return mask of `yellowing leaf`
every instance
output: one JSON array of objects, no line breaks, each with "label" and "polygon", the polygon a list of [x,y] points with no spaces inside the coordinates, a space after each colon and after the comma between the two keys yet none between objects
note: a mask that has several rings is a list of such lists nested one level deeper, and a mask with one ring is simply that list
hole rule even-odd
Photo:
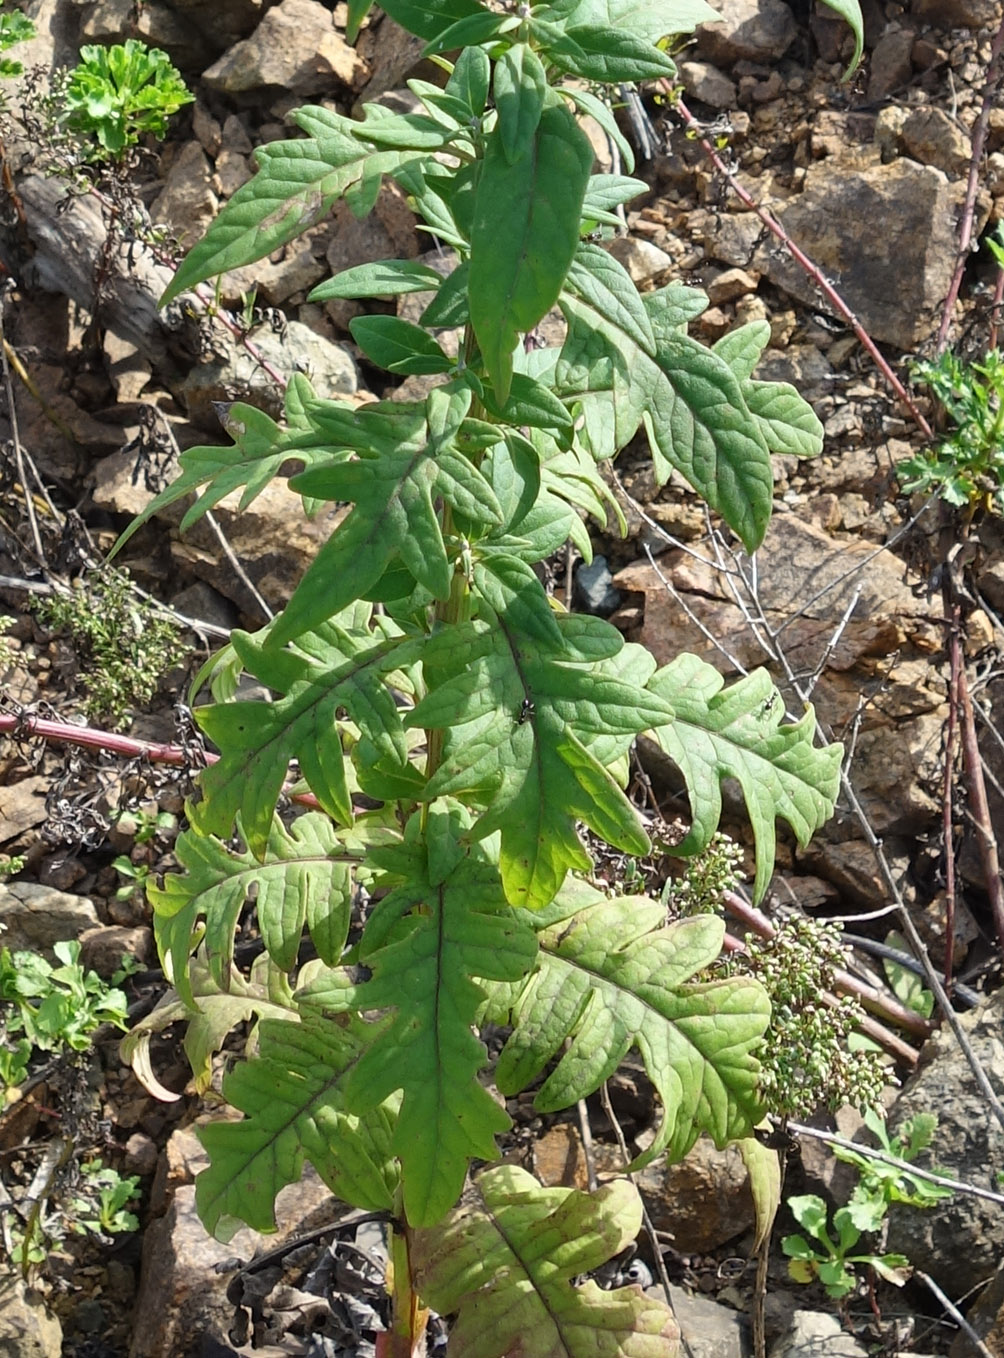
[{"label": "yellowing leaf", "polygon": [[479,1175],[469,1202],[454,1212],[439,1226],[413,1233],[410,1252],[422,1298],[441,1313],[458,1313],[450,1337],[451,1358],[571,1358],[676,1358],[680,1331],[665,1303],[648,1298],[637,1285],[604,1292],[592,1281],[574,1287],[574,1276],[597,1268],[634,1241],[641,1227],[641,1199],[629,1181],[620,1179],[590,1194],[573,1189],[541,1187],[532,1176],[515,1166],[502,1166]]}]

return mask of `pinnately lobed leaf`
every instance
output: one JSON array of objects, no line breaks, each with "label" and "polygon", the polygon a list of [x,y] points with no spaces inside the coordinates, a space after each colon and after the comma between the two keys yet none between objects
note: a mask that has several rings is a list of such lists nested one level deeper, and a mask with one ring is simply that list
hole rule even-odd
[{"label": "pinnately lobed leaf", "polygon": [[451,1214],[437,1231],[417,1231],[411,1240],[415,1272],[423,1296],[440,1312],[458,1314],[450,1336],[450,1353],[461,1358],[500,1358],[518,1352],[522,1358],[614,1358],[642,1358],[675,1351],[680,1332],[666,1303],[647,1298],[637,1286],[604,1291],[591,1281],[575,1287],[574,1276],[594,1270],[632,1243],[641,1227],[641,1198],[628,1180],[618,1180],[591,1194],[568,1188],[544,1188],[525,1170],[508,1164],[479,1175],[472,1201]]},{"label": "pinnately lobed leaf", "polygon": [[725,930],[721,919],[701,915],[661,928],[664,913],[659,903],[634,896],[609,899],[585,885],[566,892],[563,907],[555,901],[539,934],[540,958],[524,989],[512,1001],[513,1031],[499,1060],[495,1076],[501,1090],[514,1094],[532,1083],[551,1059],[561,1057],[536,1096],[535,1106],[546,1112],[568,1107],[596,1090],[636,1045],[662,1102],[662,1120],[644,1161],[667,1149],[672,1161],[682,1158],[702,1131],[720,1145],[749,1134],[763,1113],[757,1093],[759,1066],[753,1052],[769,1021],[769,1003],[761,987],[745,978],[697,981],[693,977],[717,959]]},{"label": "pinnately lobed leaf", "polygon": [[783,723],[783,703],[765,670],[755,671],[726,690],[721,674],[693,655],[682,655],[651,678],[648,687],[666,698],[676,710],[672,721],[653,730],[657,741],[683,771],[691,800],[692,828],[678,852],[693,853],[705,848],[717,827],[721,810],[721,780],[731,776],[741,785],[756,839],[755,901],[762,897],[774,867],[776,817],[786,819],[803,846],[832,813],[838,789],[843,748],[838,742],[820,748],[814,745],[815,720],[810,707],[798,723]]}]

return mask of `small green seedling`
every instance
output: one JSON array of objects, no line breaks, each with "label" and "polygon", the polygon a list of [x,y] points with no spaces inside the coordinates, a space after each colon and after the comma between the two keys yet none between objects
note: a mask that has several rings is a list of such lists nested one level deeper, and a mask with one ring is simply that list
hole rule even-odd
[{"label": "small green seedling", "polygon": [[[952,1195],[952,1190],[912,1173],[903,1164],[895,1165],[843,1147],[833,1147],[836,1158],[858,1167],[861,1178],[847,1206],[852,1220],[861,1231],[878,1230],[891,1203],[900,1203],[925,1209]],[[876,1138],[882,1152],[902,1162],[912,1161],[930,1144],[937,1126],[937,1117],[929,1113],[919,1113],[905,1122],[898,1134],[890,1138],[884,1119],[874,1108],[864,1114],[865,1124]]]},{"label": "small green seedling", "polygon": [[139,1220],[133,1212],[126,1210],[126,1205],[138,1196],[139,1176],[122,1177],[114,1168],[104,1165],[99,1158],[84,1163],[81,1167],[81,1190],[72,1201],[67,1215],[71,1229],[78,1234],[91,1234],[102,1237],[134,1231],[139,1228]]},{"label": "small green seedling", "polygon": [[955,427],[937,447],[921,450],[897,466],[903,492],[934,493],[949,504],[973,513],[980,509],[998,514],[1004,513],[1004,454],[1001,450],[1004,433],[1004,355],[992,349],[980,363],[967,363],[948,352],[934,360],[917,363],[913,368],[914,379],[927,384],[933,396],[940,402]]},{"label": "small green seedling", "polygon": [[[898,1000],[908,1008],[926,1018],[931,1016],[934,1006],[934,997],[932,992],[925,988],[919,975],[902,964],[891,959],[883,959],[883,968],[888,982]],[[909,954],[909,946],[903,935],[892,930],[885,938],[886,945],[905,954]]]},{"label": "small green seedling", "polygon": [[23,870],[25,865],[25,859],[23,855],[0,855],[0,881],[15,876]]},{"label": "small green seedling", "polygon": [[832,1224],[838,1235],[835,1242],[827,1230],[827,1210],[822,1200],[813,1194],[790,1198],[788,1204],[795,1218],[816,1244],[799,1235],[789,1235],[782,1242],[782,1249],[789,1258],[789,1274],[795,1280],[806,1284],[818,1278],[833,1299],[847,1295],[856,1285],[855,1265],[866,1265],[887,1281],[901,1287],[908,1275],[909,1261],[900,1254],[851,1253],[863,1234],[878,1232],[892,1203],[900,1203],[924,1209],[953,1194],[951,1190],[912,1173],[902,1162],[912,1160],[930,1144],[938,1123],[934,1114],[921,1113],[906,1121],[897,1135],[890,1138],[883,1116],[873,1108],[865,1112],[865,1124],[877,1139],[883,1152],[901,1162],[895,1165],[838,1145],[832,1148],[836,1157],[860,1170],[860,1181],[846,1206],[835,1211]]},{"label": "small green seedling", "polygon": [[22,74],[23,66],[21,61],[2,55],[18,44],[28,41],[35,37],[36,31],[33,21],[20,11],[16,9],[8,13],[0,13],[0,78],[9,78]]},{"label": "small green seedling", "polygon": [[167,133],[168,118],[194,99],[165,52],[148,48],[139,40],[129,39],[125,43],[107,47],[88,45],[80,49],[80,63],[71,73],[66,87],[67,127],[83,137],[97,138],[97,145],[85,149],[84,159],[91,163],[120,159],[147,132],[161,138]]},{"label": "small green seedling", "polygon": [[135,863],[126,855],[120,855],[114,860],[112,865],[119,874],[125,879],[125,883],[116,890],[115,899],[121,901],[127,901],[133,898],[138,893],[142,894],[147,884],[151,879],[151,866],[147,863]]},{"label": "small green seedling", "polygon": [[128,1004],[125,994],[80,964],[80,941],[59,941],[52,948],[59,965],[54,966],[38,953],[0,948],[0,1004],[3,1008],[0,1023],[7,1038],[19,1034],[0,1051],[0,1081],[7,1092],[24,1081],[32,1051],[88,1050],[93,1032],[105,1022],[125,1030]]},{"label": "small green seedling", "polygon": [[856,1266],[865,1265],[896,1286],[902,1286],[908,1276],[909,1261],[901,1254],[850,1253],[863,1234],[853,1222],[849,1208],[841,1208],[834,1214],[833,1225],[838,1237],[834,1241],[827,1228],[827,1209],[822,1199],[812,1194],[789,1198],[787,1203],[795,1218],[816,1244],[801,1235],[787,1235],[782,1242],[783,1253],[789,1258],[789,1274],[796,1282],[809,1283],[816,1279],[822,1283],[831,1298],[838,1299],[847,1296],[856,1286]]}]

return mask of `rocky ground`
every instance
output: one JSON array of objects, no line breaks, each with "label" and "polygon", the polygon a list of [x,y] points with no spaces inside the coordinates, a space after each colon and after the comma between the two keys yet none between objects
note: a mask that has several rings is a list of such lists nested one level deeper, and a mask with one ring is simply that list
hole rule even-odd
[{"label": "rocky ground", "polygon": [[[810,693],[824,728],[850,745],[849,788],[833,821],[806,851],[783,839],[769,906],[842,919],[861,943],[855,966],[880,989],[887,983],[868,942],[884,939],[897,893],[940,964],[945,951],[944,780],[949,669],[946,610],[958,598],[994,834],[1004,828],[1001,685],[1004,534],[992,518],[972,525],[955,596],[941,588],[961,527],[940,507],[901,495],[895,469],[925,438],[847,322],[738,196],[653,90],[645,93],[643,126],[624,122],[650,190],[612,247],[642,287],[676,277],[705,288],[712,303],[695,328],[710,343],[744,320],[766,318],[773,337],[759,375],[791,381],[811,400],[827,432],[822,458],[777,457],[777,513],[754,573],[680,483],[656,491],[642,451],[622,457],[613,485],[629,524],[627,539],[597,534],[598,565],[557,564],[556,585],[667,660],[683,649],[703,655],[727,674],[766,663],[795,714]],[[0,609],[13,620],[1,661],[2,713],[70,719],[82,710],[84,654],[32,611],[49,581],[76,578],[173,474],[178,449],[220,438],[213,401],[248,400],[278,412],[276,372],[307,371],[318,390],[365,400],[390,394],[349,343],[347,324],[360,305],[304,301],[327,274],[374,257],[438,258],[392,186],[362,223],[343,210],[268,261],[225,277],[220,301],[241,317],[237,334],[179,309],[158,319],[151,302],[167,282],[170,241],[188,246],[251,173],[253,148],[289,134],[286,114],[302,102],[406,101],[419,47],[386,20],[369,23],[354,51],[343,42],[345,5],[229,0],[211,8],[164,0],[37,0],[27,88],[44,89],[49,69],[74,62],[79,43],[140,37],[167,50],[197,94],[164,147],[138,157],[121,189],[54,208],[63,190],[36,172],[66,157],[33,123],[7,126],[6,162],[25,214],[4,208],[3,255],[16,281],[5,298],[4,329],[17,428],[5,406],[0,484]],[[724,22],[706,26],[679,58],[686,102],[740,187],[775,214],[903,375],[909,356],[931,354],[955,264],[974,131],[1000,8],[995,0],[866,2],[866,61],[844,81],[851,37],[830,11],[769,0],[715,0]],[[225,1247],[209,1239],[195,1218],[193,1179],[203,1155],[191,1127],[213,1104],[191,1092],[178,1028],[153,1043],[151,1066],[174,1100],[156,1101],[122,1060],[112,1031],[76,1062],[50,1064],[23,1098],[0,1111],[0,1216],[15,1222],[56,1182],[50,1157],[71,1117],[92,1152],[141,1181],[140,1232],[55,1243],[30,1292],[0,1281],[0,1353],[175,1358],[192,1353],[360,1353],[381,1292],[366,1262],[374,1242],[337,1229],[338,1212],[312,1177],[284,1195],[277,1241],[243,1231]],[[47,950],[58,938],[80,938],[86,962],[108,977],[127,951],[141,968],[125,985],[134,1019],[163,995],[146,903],[128,882],[168,868],[187,775],[14,737],[0,745],[0,852],[24,863],[0,888],[5,944]],[[274,484],[244,516],[223,501],[212,524],[181,536],[170,513],[136,535],[124,559],[138,585],[190,621],[187,667],[172,666],[127,733],[142,740],[187,741],[184,684],[227,628],[258,625],[288,597],[325,528],[303,523],[297,498]],[[747,1354],[752,1208],[738,1156],[699,1146],[683,1166],[648,1170],[643,1188],[669,1264],[674,1304],[694,1354]],[[770,1258],[767,1339],[771,1353],[945,1352],[957,1328],[926,1284],[855,1297],[839,1311],[818,1288],[795,1289],[778,1252]],[[988,1281],[970,1316],[994,1354],[1004,1353],[1004,1217],[999,1203],[962,1196],[929,1213],[894,1213],[888,1242],[965,1307]],[[959,1179],[992,1189],[1004,1142],[950,1034],[929,1042],[915,1071],[919,1034],[906,1032],[895,1075],[907,1084],[890,1117],[938,1111],[937,1160]],[[966,1022],[995,1089],[1004,1090],[996,948],[977,831],[960,785],[952,826],[959,883],[954,933],[955,973],[980,1002]],[[552,1183],[586,1181],[579,1124],[525,1114],[516,1139],[536,1173]],[[986,349],[994,278],[986,251],[970,258],[951,335],[969,357]],[[991,107],[975,205],[974,241],[1004,214],[1004,111]],[[847,1196],[846,1170],[807,1138],[788,1188]],[[105,250],[109,217],[128,224],[132,198],[168,229],[157,252],[124,234]],[[629,1073],[613,1092],[618,1116],[641,1135],[652,1105]],[[648,766],[668,815],[678,807],[672,771]],[[600,1105],[589,1109],[600,1170],[610,1125]],[[136,811],[175,817],[138,836]],[[112,866],[119,855],[131,858],[133,879]]]}]

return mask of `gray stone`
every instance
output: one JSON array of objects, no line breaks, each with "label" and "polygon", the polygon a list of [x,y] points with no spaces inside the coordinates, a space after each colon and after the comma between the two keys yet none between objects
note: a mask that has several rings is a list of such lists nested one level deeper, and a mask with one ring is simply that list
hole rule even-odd
[{"label": "gray stone", "polygon": [[62,1332],[59,1320],[49,1312],[39,1294],[25,1284],[23,1279],[8,1276],[0,1280],[0,1358],[60,1358],[62,1351]]},{"label": "gray stone", "polygon": [[77,939],[88,929],[99,924],[93,902],[86,897],[68,894],[33,882],[16,880],[0,887],[0,924],[5,929],[0,936],[4,945],[13,950],[35,950],[43,953],[53,961],[52,945],[58,941]]},{"label": "gray stone", "polygon": [[212,167],[199,141],[193,140],[183,146],[167,172],[164,188],[154,201],[150,209],[152,221],[169,225],[183,247],[190,247],[197,241],[217,214],[219,201],[212,187]]},{"label": "gray stone", "polygon": [[[1004,1353],[1004,1262],[1003,1260],[994,1277],[981,1292],[967,1313],[966,1319],[986,1346],[993,1358],[1001,1358]],[[949,1358],[970,1358],[974,1350],[968,1335],[960,1329],[949,1351]]]},{"label": "gray stone", "polygon": [[333,28],[331,11],[314,0],[284,0],[269,10],[251,37],[231,48],[203,74],[203,79],[209,87],[231,95],[273,88],[298,97],[333,93],[340,90],[360,88],[368,77],[369,67]]},{"label": "gray stone", "polygon": [[[747,1318],[730,1307],[703,1297],[695,1296],[678,1286],[670,1285],[673,1312],[680,1328],[682,1352],[690,1358],[747,1358],[754,1352]],[[654,1299],[664,1299],[662,1287],[651,1287],[646,1293]]]},{"label": "gray stone", "polygon": [[352,394],[359,388],[356,364],[347,349],[324,338],[303,324],[295,321],[289,323],[282,335],[260,330],[252,338],[253,353],[235,342],[228,344],[221,340],[220,348],[229,349],[228,356],[193,366],[180,389],[190,418],[202,428],[223,436],[215,404],[239,401],[255,405],[277,418],[282,412],[282,390],[258,360],[258,354],[283,376],[298,371],[306,375],[319,396],[335,398]]},{"label": "gray stone", "polygon": [[596,555],[591,564],[582,563],[575,574],[575,593],[577,605],[585,612],[600,616],[607,617],[620,606],[622,596],[612,583],[613,578],[605,556]]},{"label": "gray stone", "polygon": [[207,583],[197,582],[174,597],[174,606],[177,611],[186,617],[209,624],[213,627],[229,631],[238,625],[238,615],[232,604],[222,594]]},{"label": "gray stone", "polygon": [[792,12],[782,0],[711,0],[721,16],[721,22],[702,23],[696,30],[697,54],[717,66],[726,69],[738,61],[768,63],[781,59],[796,36],[797,28]]},{"label": "gray stone", "polygon": [[[949,1176],[980,1187],[999,1190],[998,1174],[1004,1170],[1004,1132],[990,1110],[952,1033],[946,1026],[924,1046],[920,1065],[897,1100],[888,1120],[893,1133],[905,1119],[919,1112],[935,1112],[939,1120],[931,1150],[918,1161],[925,1168],[934,1160]],[[1004,1213],[999,1204],[964,1194],[957,1194],[922,1211],[893,1203],[889,1213],[888,1249],[905,1254],[913,1266],[928,1272],[950,1297],[959,1297],[994,1275],[1004,1254]],[[978,1008],[960,1019],[993,1088],[1004,1089],[1004,991],[998,991]]]},{"label": "gray stone", "polygon": [[801,1310],[794,1313],[791,1326],[787,1332],[770,1351],[769,1358],[867,1358],[867,1349],[843,1329],[839,1318],[832,1314]]}]

